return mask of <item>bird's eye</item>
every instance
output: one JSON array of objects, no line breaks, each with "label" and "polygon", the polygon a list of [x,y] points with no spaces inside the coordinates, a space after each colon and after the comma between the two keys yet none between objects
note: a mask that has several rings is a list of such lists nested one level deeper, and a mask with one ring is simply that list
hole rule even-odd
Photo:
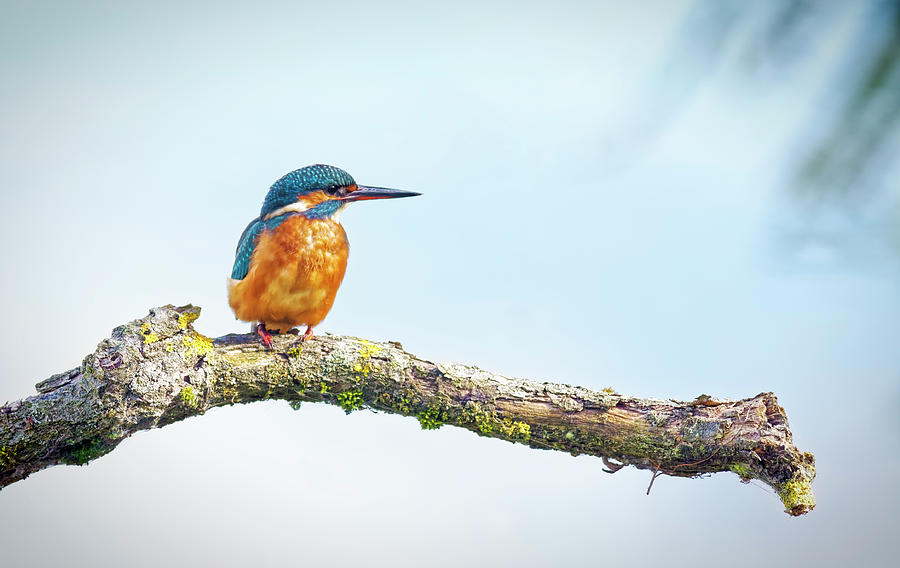
[{"label": "bird's eye", "polygon": [[341,186],[337,184],[332,184],[328,186],[325,188],[326,193],[333,195],[336,194],[339,190]]}]

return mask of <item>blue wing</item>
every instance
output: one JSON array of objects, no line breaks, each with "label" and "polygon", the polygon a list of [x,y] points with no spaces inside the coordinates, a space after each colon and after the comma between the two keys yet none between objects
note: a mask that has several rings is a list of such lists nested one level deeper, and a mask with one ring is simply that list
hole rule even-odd
[{"label": "blue wing", "polygon": [[249,271],[251,259],[254,251],[259,234],[264,230],[271,230],[277,227],[288,218],[299,213],[292,212],[265,220],[257,218],[250,222],[243,232],[238,243],[235,254],[235,260],[232,271],[231,278],[238,280],[244,279]]},{"label": "blue wing", "polygon": [[248,273],[251,259],[259,233],[263,230],[265,223],[262,219],[256,218],[248,224],[241,236],[238,243],[235,254],[235,259],[232,271],[231,278],[239,280],[243,279]]}]

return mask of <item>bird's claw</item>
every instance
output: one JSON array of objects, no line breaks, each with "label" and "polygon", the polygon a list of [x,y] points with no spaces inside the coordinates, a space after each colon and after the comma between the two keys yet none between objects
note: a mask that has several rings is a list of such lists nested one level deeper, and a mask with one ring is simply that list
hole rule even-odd
[{"label": "bird's claw", "polygon": [[[255,330],[262,340],[267,349],[272,349],[272,338],[274,334],[267,329],[264,323],[261,322],[256,325]],[[313,331],[311,326],[307,326],[305,333],[299,339],[298,343],[304,342],[310,339],[313,335]],[[294,335],[299,335],[299,331],[293,328],[285,332]],[[274,330],[276,335],[280,330]]]},{"label": "bird's claw", "polygon": [[264,323],[258,323],[256,330],[257,334],[261,337],[262,340],[267,349],[271,349],[272,338],[272,334],[269,333]]}]

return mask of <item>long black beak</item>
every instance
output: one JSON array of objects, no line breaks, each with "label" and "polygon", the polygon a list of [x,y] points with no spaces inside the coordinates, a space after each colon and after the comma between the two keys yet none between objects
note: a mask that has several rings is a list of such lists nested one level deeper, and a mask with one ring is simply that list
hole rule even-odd
[{"label": "long black beak", "polygon": [[357,185],[357,190],[347,193],[343,200],[348,202],[353,201],[377,199],[397,198],[418,196],[422,194],[420,193],[388,188],[376,187]]}]

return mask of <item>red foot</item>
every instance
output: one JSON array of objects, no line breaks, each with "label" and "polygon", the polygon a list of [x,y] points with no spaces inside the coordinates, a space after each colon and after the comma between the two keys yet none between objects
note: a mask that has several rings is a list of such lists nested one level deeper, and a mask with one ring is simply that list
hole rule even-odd
[{"label": "red foot", "polygon": [[310,339],[313,335],[313,331],[311,326],[307,326],[307,329],[299,341],[304,342]]},{"label": "red foot", "polygon": [[260,322],[257,326],[256,331],[261,338],[263,342],[267,348],[271,349],[272,335],[268,331],[264,323]]}]

